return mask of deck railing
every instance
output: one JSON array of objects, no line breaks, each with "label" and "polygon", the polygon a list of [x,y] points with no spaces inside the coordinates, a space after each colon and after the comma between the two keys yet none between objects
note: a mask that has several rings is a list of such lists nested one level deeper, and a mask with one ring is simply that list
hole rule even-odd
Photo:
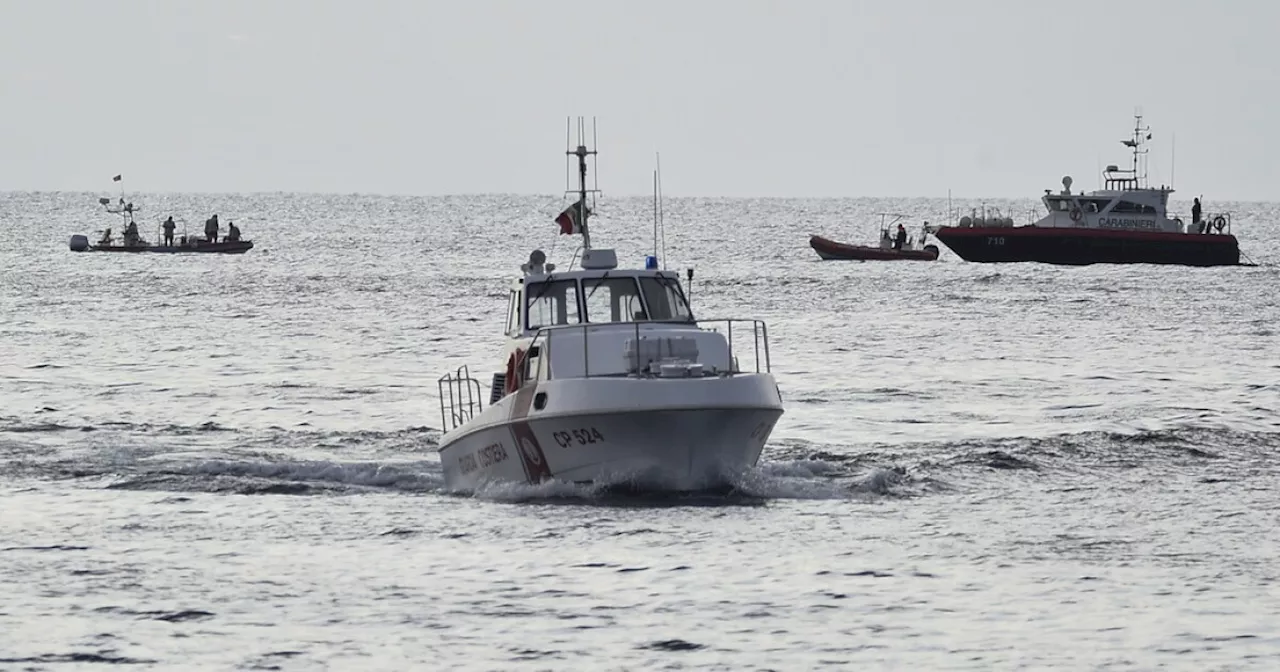
[{"label": "deck railing", "polygon": [[[728,369],[705,373],[702,375],[733,375],[750,372],[767,373],[771,371],[767,326],[761,319],[721,318],[709,320],[698,319],[695,323],[634,322],[624,325],[613,323],[594,323],[548,327],[537,331],[528,348],[526,359],[538,358],[539,368],[545,366],[549,378],[555,378],[551,344],[557,338],[563,338],[565,334],[579,332],[581,337],[581,373],[561,377],[610,377],[641,375],[634,371],[620,371],[615,367],[595,373],[590,369],[591,356],[590,331],[615,331],[621,327],[631,332],[637,342],[644,338],[660,338],[680,335],[679,331],[650,333],[655,326],[659,328],[665,324],[696,327],[701,330],[725,334],[728,351]],[[750,358],[747,368],[740,365],[739,356],[747,354],[749,348]],[[537,371],[526,371],[529,376],[539,375]],[[749,338],[749,345],[743,343]]]},{"label": "deck railing", "polygon": [[[1232,223],[1232,213],[1228,212],[1220,212],[1208,214],[1202,217],[1201,223],[1205,224],[1206,230],[1202,233],[1209,234],[1230,234]],[[1196,225],[1188,219],[1185,225],[1189,233],[1201,233],[1195,229]],[[1221,223],[1221,228],[1217,227]]]},{"label": "deck railing", "polygon": [[467,422],[483,410],[482,389],[480,382],[472,377],[467,366],[463,365],[453,372],[447,373],[438,380],[438,389],[441,407],[442,431],[449,431]]}]

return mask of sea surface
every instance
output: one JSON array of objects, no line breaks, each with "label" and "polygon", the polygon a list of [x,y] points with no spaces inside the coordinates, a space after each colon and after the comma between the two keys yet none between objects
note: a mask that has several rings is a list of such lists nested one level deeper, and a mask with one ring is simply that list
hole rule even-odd
[{"label": "sea surface", "polygon": [[[508,285],[534,247],[566,266],[579,239],[558,234],[552,219],[567,202],[559,196],[136,195],[148,238],[167,214],[194,233],[211,213],[236,223],[256,247],[245,256],[75,254],[67,238],[119,226],[90,193],[7,193],[0,204],[0,669],[344,670],[1280,669],[1280,203],[1206,203],[1206,211],[1231,210],[1243,251],[1258,267],[1208,268],[965,263],[946,250],[938,262],[821,262],[806,244],[810,232],[849,242],[875,241],[880,211],[906,212],[913,224],[947,221],[946,199],[666,199],[664,263],[694,272],[690,295],[697,315],[767,320],[772,361],[787,407],[759,465],[731,491],[667,497],[560,485],[494,487],[471,495],[445,491],[435,450],[441,424],[436,379],[464,363],[483,377],[498,369]],[[613,246],[628,266],[654,251],[650,198],[603,198],[593,225],[595,246]],[[1036,200],[955,201],[956,210],[997,206],[1023,222]]]}]

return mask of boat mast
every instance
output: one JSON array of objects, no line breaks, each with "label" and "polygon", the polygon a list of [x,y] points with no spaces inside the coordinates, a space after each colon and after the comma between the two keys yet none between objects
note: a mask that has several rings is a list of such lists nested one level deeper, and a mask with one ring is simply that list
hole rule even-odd
[{"label": "boat mast", "polygon": [[1135,115],[1135,127],[1133,133],[1133,139],[1121,142],[1132,149],[1132,174],[1135,188],[1145,188],[1147,179],[1146,171],[1139,172],[1140,155],[1148,153],[1143,147],[1145,140],[1149,140],[1151,136],[1149,127],[1143,127],[1142,122],[1143,116],[1139,110]]},{"label": "boat mast", "polygon": [[[577,203],[578,213],[578,220],[583,238],[583,252],[591,250],[590,238],[588,226],[588,211],[586,199],[588,191],[594,192],[599,190],[587,190],[587,157],[597,155],[596,149],[589,150],[585,144],[585,138],[584,119],[579,117],[578,142],[576,148],[565,151],[568,156],[576,156],[578,160],[578,169],[579,182],[577,192],[579,199]],[[594,119],[593,121],[593,135],[594,133]]]}]

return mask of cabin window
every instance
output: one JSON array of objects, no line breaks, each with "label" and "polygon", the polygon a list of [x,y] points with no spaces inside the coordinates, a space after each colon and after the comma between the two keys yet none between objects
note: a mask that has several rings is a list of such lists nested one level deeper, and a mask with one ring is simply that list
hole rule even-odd
[{"label": "cabin window", "polygon": [[511,334],[516,331],[519,323],[518,311],[519,301],[517,291],[513,290],[509,293],[508,312],[508,316],[506,328],[506,333]]},{"label": "cabin window", "polygon": [[595,323],[620,322],[627,322],[646,319],[638,285],[633,277],[603,277],[582,280],[587,321]]},{"label": "cabin window", "polygon": [[580,323],[580,319],[577,284],[575,280],[556,280],[527,284],[526,291],[528,296],[527,311],[527,329],[535,329],[543,327]]},{"label": "cabin window", "polygon": [[656,321],[692,321],[693,317],[678,282],[672,278],[660,276],[656,277],[641,277],[640,282],[644,292],[644,298],[649,310],[648,319]]},{"label": "cabin window", "polygon": [[1128,213],[1155,214],[1155,209],[1148,205],[1144,205],[1122,200],[1117,203],[1111,212],[1118,213]]}]

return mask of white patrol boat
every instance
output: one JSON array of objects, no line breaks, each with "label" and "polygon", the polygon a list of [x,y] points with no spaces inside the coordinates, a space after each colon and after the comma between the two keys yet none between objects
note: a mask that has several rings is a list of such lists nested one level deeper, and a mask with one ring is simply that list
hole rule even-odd
[{"label": "white patrol boat", "polygon": [[1063,188],[1058,194],[1046,189],[1042,201],[1048,213],[1033,223],[1017,227],[1009,217],[973,215],[960,218],[957,226],[938,227],[935,236],[964,260],[978,262],[1038,262],[1058,264],[1129,263],[1174,264],[1196,266],[1240,265],[1240,253],[1237,238],[1231,233],[1231,213],[1202,215],[1199,199],[1195,200],[1189,222],[1167,210],[1172,187],[1148,187],[1144,170],[1140,171],[1140,157],[1147,153],[1143,146],[1152,136],[1137,114],[1132,138],[1121,142],[1132,150],[1132,168],[1123,170],[1111,164],[1104,171],[1104,188],[1087,193],[1071,192],[1072,180],[1069,176],[1062,178]]},{"label": "white patrol boat", "polygon": [[578,163],[578,200],[555,218],[563,233],[582,235],[580,270],[559,271],[536,249],[511,285],[506,323],[507,341],[500,354],[501,369],[485,387],[463,367],[438,379],[443,430],[439,448],[446,488],[467,492],[491,482],[539,483],[550,480],[663,491],[694,491],[731,484],[737,474],[755,465],[783,409],[779,388],[769,370],[767,327],[761,320],[695,320],[677,273],[658,269],[656,255],[647,257],[644,269],[618,269],[615,250],[591,247],[587,196],[587,159],[597,153],[585,147],[580,129],[578,145],[566,153]]}]

